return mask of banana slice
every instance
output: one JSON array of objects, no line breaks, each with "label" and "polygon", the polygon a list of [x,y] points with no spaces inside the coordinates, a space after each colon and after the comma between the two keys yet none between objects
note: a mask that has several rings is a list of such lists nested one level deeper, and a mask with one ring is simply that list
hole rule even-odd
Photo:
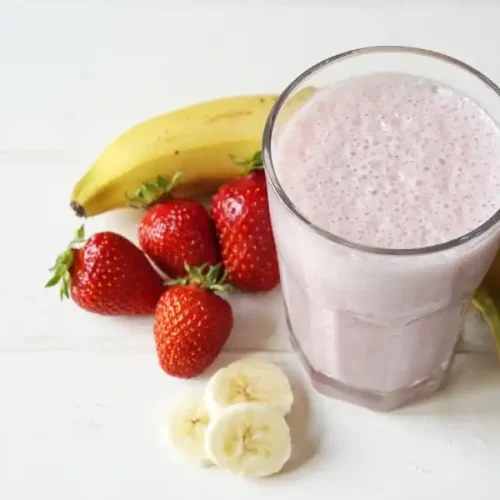
[{"label": "banana slice", "polygon": [[268,406],[252,403],[241,403],[223,409],[216,418],[212,418],[206,433],[206,450],[215,464],[236,474],[248,477],[260,477],[272,475],[280,471],[291,455],[291,442],[290,431],[284,417]]},{"label": "banana slice", "polygon": [[209,466],[211,462],[205,449],[205,435],[210,419],[210,415],[204,404],[203,392],[198,393],[192,393],[175,404],[170,410],[167,420],[167,425],[170,441],[174,449],[188,460],[197,463],[202,466]]},{"label": "banana slice", "polygon": [[248,359],[235,362],[217,371],[209,381],[205,391],[205,404],[210,413],[214,415],[223,409],[231,405],[241,403],[258,403],[270,406],[283,416],[290,412],[293,401],[293,394],[287,377],[279,367],[269,362]]}]

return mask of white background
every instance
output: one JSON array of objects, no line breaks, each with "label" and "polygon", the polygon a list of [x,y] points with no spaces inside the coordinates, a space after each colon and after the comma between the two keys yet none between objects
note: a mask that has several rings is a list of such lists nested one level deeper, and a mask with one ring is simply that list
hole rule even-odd
[{"label": "white background", "polygon": [[[217,367],[252,351],[280,363],[295,382],[297,401],[291,419],[295,448],[294,457],[282,475],[260,481],[249,482],[215,469],[199,469],[177,460],[163,438],[165,409],[178,394],[204,382],[183,382],[167,377],[157,366],[149,318],[135,319],[102,318],[83,312],[68,302],[60,305],[55,292],[43,290],[49,265],[67,243],[78,223],[67,205],[72,186],[107,142],[138,121],[185,104],[231,94],[278,92],[297,74],[324,57],[351,48],[372,44],[405,44],[425,46],[465,60],[499,82],[500,6],[494,0],[479,2],[437,1],[405,2],[254,1],[246,8],[236,2],[154,1],[66,1],[0,2],[0,165],[1,179],[0,310],[0,496],[1,500],[48,499],[54,500],[199,498],[228,499],[237,495],[241,500],[282,496],[293,500],[312,495],[340,499],[469,499],[481,489],[481,498],[498,498],[500,443],[500,371],[486,339],[477,352],[459,355],[450,387],[428,401],[391,414],[377,414],[314,394],[288,346],[278,291],[265,296],[232,298],[237,318],[234,333]],[[88,232],[106,227],[134,237],[138,214],[125,211],[88,221]]]}]

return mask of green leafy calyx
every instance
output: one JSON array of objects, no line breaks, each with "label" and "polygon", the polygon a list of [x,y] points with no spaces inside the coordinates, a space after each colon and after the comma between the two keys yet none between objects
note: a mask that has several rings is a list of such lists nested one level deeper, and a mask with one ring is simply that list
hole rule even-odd
[{"label": "green leafy calyx", "polygon": [[186,286],[191,285],[195,285],[200,288],[214,292],[222,292],[226,293],[232,290],[231,284],[226,283],[227,272],[223,272],[221,275],[222,267],[222,263],[208,267],[206,263],[199,267],[191,266],[185,261],[184,267],[186,271],[186,276],[168,282],[168,285],[181,285]]},{"label": "green leafy calyx", "polygon": [[128,206],[132,208],[146,208],[154,204],[159,203],[171,197],[171,190],[177,185],[179,180],[182,175],[182,172],[176,171],[170,180],[163,177],[159,176],[153,181],[145,183],[130,197],[126,192],[125,196]]},{"label": "green leafy calyx", "polygon": [[85,237],[84,226],[82,225],[77,231],[74,238],[70,243],[67,249],[58,256],[53,266],[48,270],[54,273],[52,277],[45,285],[46,288],[56,286],[59,282],[60,286],[60,299],[69,298],[70,296],[69,292],[71,280],[70,272],[74,257],[73,249],[78,245],[85,241]]},{"label": "green leafy calyx", "polygon": [[235,163],[244,167],[243,174],[244,176],[255,170],[263,169],[262,151],[258,151],[249,159],[242,158],[233,155],[229,155],[231,160]]}]

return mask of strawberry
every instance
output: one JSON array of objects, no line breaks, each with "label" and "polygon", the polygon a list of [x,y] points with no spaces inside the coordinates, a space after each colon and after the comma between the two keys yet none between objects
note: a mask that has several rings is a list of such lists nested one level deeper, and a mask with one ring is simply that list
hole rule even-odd
[{"label": "strawberry", "polygon": [[129,199],[129,206],[147,208],[138,229],[139,244],[143,250],[163,272],[173,279],[185,274],[184,262],[192,266],[198,266],[204,263],[215,265],[219,260],[217,245],[213,224],[205,208],[198,202],[188,199],[172,199],[169,192],[177,182],[181,174],[177,172],[172,178],[170,182],[159,176],[157,181],[143,185],[137,192],[134,198]]},{"label": "strawberry", "polygon": [[211,210],[217,231],[222,260],[228,274],[228,281],[233,285],[241,290],[256,292],[269,290],[275,287],[279,281],[279,273],[275,243],[272,230],[268,204],[266,180],[262,165],[261,153],[257,152],[250,161],[234,158],[237,163],[245,165],[243,176],[221,186],[213,197]]},{"label": "strawberry", "polygon": [[186,263],[187,276],[176,281],[172,285],[161,297],[155,310],[154,331],[157,354],[160,366],[169,375],[181,378],[191,378],[200,375],[216,358],[229,336],[233,326],[233,317],[232,310],[228,302],[214,293],[216,291],[226,291],[230,288],[224,284],[225,277],[219,278],[221,264],[209,268],[208,273],[204,272],[206,265],[192,268]]},{"label": "strawberry", "polygon": [[78,306],[89,311],[105,315],[136,315],[153,313],[157,302],[165,288],[161,279],[143,253],[132,243],[121,235],[111,232],[97,233],[85,242],[83,225],[66,251],[59,256],[51,269],[54,273],[53,277],[47,282],[46,287],[51,287],[60,282],[60,299],[71,297]]}]

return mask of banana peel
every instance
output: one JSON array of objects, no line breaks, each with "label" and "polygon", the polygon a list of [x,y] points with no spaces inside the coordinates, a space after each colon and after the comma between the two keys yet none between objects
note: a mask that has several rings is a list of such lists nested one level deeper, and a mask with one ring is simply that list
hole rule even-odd
[{"label": "banana peel", "polygon": [[[160,176],[170,179],[176,172],[182,172],[182,177],[172,191],[172,196],[202,197],[215,191],[221,184],[242,175],[242,167],[231,160],[231,156],[248,158],[261,149],[263,131],[268,116],[278,97],[275,93],[245,96],[234,96],[198,103],[157,116],[136,125],[111,142],[101,153],[93,164],[74,186],[69,203],[78,216],[90,217],[127,206],[127,196],[135,192],[144,184]],[[287,118],[305,103],[315,92],[315,87],[305,87],[285,104],[279,116]]]},{"label": "banana peel", "polygon": [[500,363],[500,251],[495,258],[483,281],[476,291],[473,298],[473,304],[478,310],[487,324],[494,340],[499,361]]}]

